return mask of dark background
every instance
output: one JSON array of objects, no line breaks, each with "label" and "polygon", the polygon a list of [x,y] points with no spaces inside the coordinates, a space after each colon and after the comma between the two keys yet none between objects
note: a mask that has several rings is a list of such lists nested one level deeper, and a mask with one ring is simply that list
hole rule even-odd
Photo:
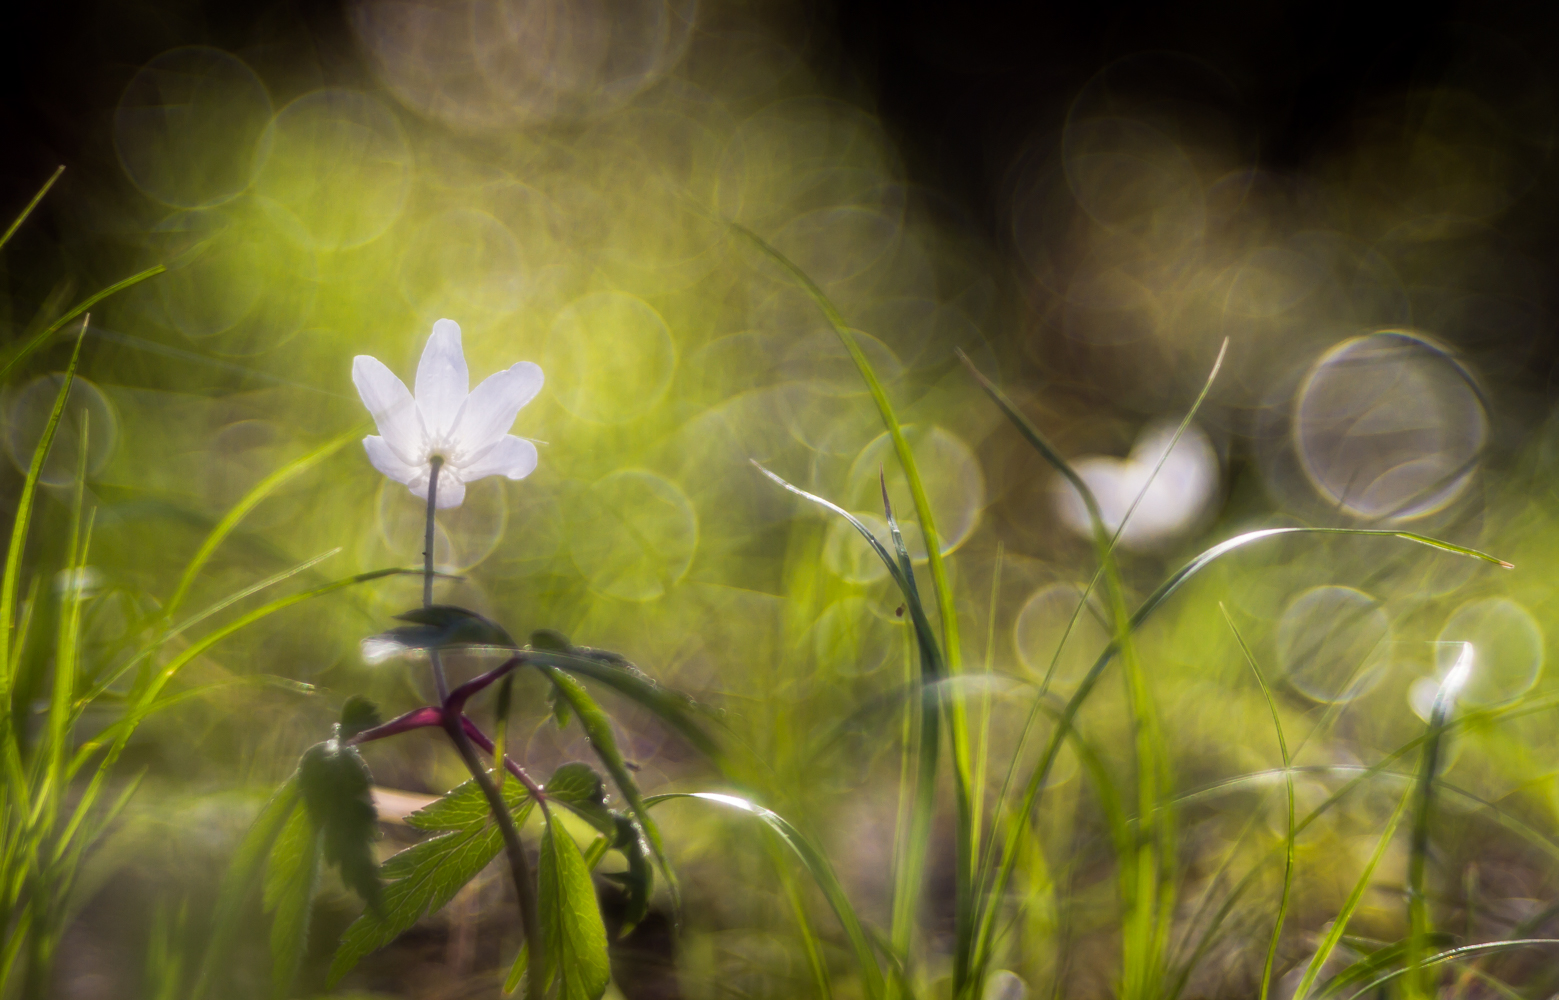
[{"label": "dark background", "polygon": [[[842,96],[875,109],[899,141],[913,181],[942,193],[1000,253],[1007,244],[1005,172],[1033,136],[1060,127],[1072,97],[1098,70],[1126,54],[1165,49],[1193,56],[1229,79],[1240,96],[1235,113],[1260,167],[1281,172],[1301,170],[1349,139],[1350,122],[1361,107],[1407,87],[1434,84],[1469,29],[1493,31],[1521,47],[1545,68],[1559,52],[1559,18],[1552,5],[1425,3],[1407,6],[1312,2],[1188,4],[1026,3],[909,3],[886,0],[771,4],[819,73]],[[14,4],[0,33],[0,129],[7,155],[0,162],[0,205],[21,205],[58,163],[73,165],[54,197],[67,203],[82,185],[115,185],[107,121],[118,94],[139,65],[174,44],[207,44],[242,52],[250,60],[267,50],[316,61],[326,77],[360,78],[341,3],[132,2]],[[1551,222],[1559,216],[1551,161],[1524,207],[1499,227],[1549,272],[1559,263]],[[1535,373],[1551,371],[1559,360],[1559,347],[1551,335],[1538,345],[1523,345]],[[58,211],[37,217],[45,233],[64,224]],[[9,262],[13,281],[27,262]]]}]

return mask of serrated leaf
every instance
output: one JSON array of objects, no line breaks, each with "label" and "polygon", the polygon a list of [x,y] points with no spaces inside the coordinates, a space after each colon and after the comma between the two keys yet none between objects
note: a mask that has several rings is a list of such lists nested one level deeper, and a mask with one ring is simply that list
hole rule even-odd
[{"label": "serrated leaf", "polygon": [[371,794],[371,778],[367,766],[355,748],[333,738],[306,750],[299,766],[299,784],[308,813],[321,835],[324,859],[338,868],[344,881],[372,908],[379,906],[381,894],[377,865],[372,846],[377,834],[377,817]]},{"label": "serrated leaf", "polygon": [[[433,831],[462,830],[486,820],[490,814],[489,806],[480,788],[474,780],[468,780],[428,805],[406,817],[406,824],[418,829]],[[503,789],[504,798],[512,811],[528,801],[528,792],[517,783],[505,782]]]},{"label": "serrated leaf", "polygon": [[342,708],[340,716],[340,740],[349,740],[357,735],[380,725],[382,721],[378,708],[373,702],[360,695],[352,695],[347,699]]},{"label": "serrated leaf", "polygon": [[[379,911],[367,910],[347,928],[331,964],[326,983],[333,986],[364,957],[391,942],[425,915],[441,909],[503,849],[502,833],[490,822],[484,801],[479,819],[465,826],[425,840],[391,857],[380,870],[386,882]],[[527,799],[515,813],[515,824],[522,825],[532,805]],[[440,802],[446,802],[467,786],[462,785]]]},{"label": "serrated leaf", "polygon": [[264,910],[274,914],[270,937],[272,961],[272,995],[278,1000],[284,1000],[291,988],[306,951],[311,908],[318,881],[321,838],[306,808],[295,808],[273,846],[268,858],[263,893]]},{"label": "serrated leaf", "polygon": [[649,815],[642,795],[617,746],[608,717],[593,700],[580,682],[558,668],[543,664],[541,668],[571,706],[597,755],[610,774],[636,817],[654,856],[674,894],[676,890],[659,832]]},{"label": "serrated leaf", "polygon": [[610,977],[606,935],[587,865],[575,841],[548,815],[542,843],[538,877],[539,889],[538,898],[546,960],[543,983],[558,982],[557,1000],[600,1000]]}]

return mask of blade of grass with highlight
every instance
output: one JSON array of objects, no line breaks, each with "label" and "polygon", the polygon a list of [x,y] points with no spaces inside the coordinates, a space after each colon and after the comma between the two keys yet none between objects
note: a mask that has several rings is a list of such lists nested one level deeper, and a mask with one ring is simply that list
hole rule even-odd
[{"label": "blade of grass with highlight", "polygon": [[1411,786],[1400,800],[1382,832],[1375,848],[1354,886],[1311,959],[1293,996],[1293,1000],[1305,1000],[1319,977],[1323,968],[1346,933],[1347,928],[1371,883],[1374,873],[1390,844],[1409,803],[1413,798]]},{"label": "blade of grass with highlight", "polygon": [[0,383],[4,382],[13,370],[40,348],[56,333],[77,317],[81,316],[99,302],[119,292],[166,271],[166,266],[158,264],[104,288],[79,303],[22,345],[0,367]]},{"label": "blade of grass with highlight", "polygon": [[[1529,938],[1468,945],[1440,952],[1422,959],[1421,967],[1428,967],[1492,953],[1541,946],[1559,946],[1559,938]],[[1355,1000],[1377,991],[1380,987],[1413,971],[1413,966],[1408,966],[1391,972],[1372,981],[1349,996],[1347,1000]]]},{"label": "blade of grass with highlight", "polygon": [[1268,998],[1277,949],[1290,903],[1295,864],[1296,814],[1292,762],[1275,700],[1252,652],[1235,625],[1224,604],[1220,601],[1219,608],[1256,679],[1270,712],[1279,746],[1283,766],[1286,795],[1286,830],[1284,847],[1285,865],[1279,907],[1265,957],[1259,995],[1261,1000]]},{"label": "blade of grass with highlight", "polygon": [[359,426],[324,443],[265,477],[231,508],[211,531],[188,563],[173,593],[164,608],[164,616],[170,618],[182,603],[195,579],[216,550],[241,521],[260,503],[280,487],[313,467],[359,437],[364,427]]},{"label": "blade of grass with highlight", "polygon": [[[1161,606],[1189,580],[1222,557],[1256,542],[1281,536],[1311,534],[1342,534],[1397,537],[1443,551],[1461,554],[1507,568],[1510,564],[1488,554],[1412,533],[1385,529],[1282,527],[1247,532],[1207,549],[1165,580],[1139,607],[1129,622],[1131,631],[1137,630]],[[1019,817],[1030,817],[1059,750],[1060,745],[1082,705],[1091,694],[1105,668],[1118,652],[1117,642],[1112,640],[1085,675],[1065,707],[1039,761],[1030,773],[1017,813]],[[1001,860],[991,884],[985,887],[986,897],[980,912],[976,943],[976,962],[983,963],[989,959],[997,906],[1009,882],[1016,853],[1015,840],[1027,830],[1027,823],[1009,824],[1005,848],[997,855]]]},{"label": "blade of grass with highlight", "polygon": [[12,685],[16,663],[12,643],[12,635],[16,613],[15,601],[20,579],[22,560],[39,479],[63,414],[79,361],[82,343],[87,325],[84,321],[43,433],[34,451],[17,503],[3,576],[0,580],[0,705],[10,706]]},{"label": "blade of grass with highlight", "polygon": [[778,814],[746,799],[727,794],[703,792],[673,792],[648,797],[644,800],[647,808],[674,799],[696,799],[730,808],[756,817],[796,855],[810,874],[844,928],[861,970],[865,995],[872,1000],[884,997],[884,981],[871,944],[844,890],[826,857],[799,830]]},{"label": "blade of grass with highlight", "polygon": [[[944,668],[951,677],[962,673],[957,613],[951,584],[941,550],[940,536],[915,459],[885,391],[841,313],[817,284],[776,248],[744,226],[732,222],[731,227],[784,269],[819,308],[850,356],[872,396],[906,478],[925,545],[942,627],[942,654]],[[972,828],[970,749],[965,705],[956,700],[946,705],[953,770],[956,819],[955,935],[960,943],[954,950],[954,991],[959,994],[967,983],[970,970],[967,944],[972,938],[976,848],[981,840],[981,832]]]},{"label": "blade of grass with highlight", "polygon": [[[907,956],[919,912],[919,902],[933,814],[940,741],[938,682],[944,676],[940,652],[915,581],[913,569],[886,490],[885,481],[880,476],[885,512],[897,554],[895,558],[860,520],[831,502],[800,489],[753,461],[754,465],[766,476],[789,491],[845,518],[865,538],[884,564],[902,595],[917,637],[919,676],[908,681],[916,695],[908,700],[906,717],[908,721],[904,747],[904,776],[900,791],[900,807],[896,812],[893,871],[894,890],[890,921],[890,950]],[[902,976],[888,982],[890,992],[900,989]]]},{"label": "blade of grass with highlight", "polygon": [[[907,825],[895,833],[895,840],[902,848],[894,860],[894,890],[890,931],[890,948],[895,954],[908,957],[918,921],[926,860],[930,844],[941,743],[941,715],[949,699],[941,698],[939,683],[943,678],[936,650],[921,640],[918,672],[907,707],[910,724],[907,752],[916,774],[910,786],[908,806],[897,811]],[[906,584],[903,595],[915,621],[925,621],[926,616],[907,549],[889,498],[884,473],[878,472],[884,510],[901,575]],[[890,996],[895,996],[908,977],[908,969],[903,976],[894,977],[889,984]],[[925,634],[931,633],[927,623]]]},{"label": "blade of grass with highlight", "polygon": [[1447,722],[1460,689],[1472,667],[1473,646],[1464,642],[1461,654],[1440,685],[1431,709],[1421,760],[1409,855],[1407,895],[1409,911],[1409,934],[1407,944],[1407,978],[1404,985],[1405,995],[1410,998],[1426,997],[1433,991],[1422,967],[1426,940],[1432,930],[1425,889],[1429,837],[1436,779]]},{"label": "blade of grass with highlight", "polygon": [[0,237],[0,248],[4,247],[19,228],[23,224],[57,181],[66,169],[64,165],[60,165],[48,179],[22,211]]}]

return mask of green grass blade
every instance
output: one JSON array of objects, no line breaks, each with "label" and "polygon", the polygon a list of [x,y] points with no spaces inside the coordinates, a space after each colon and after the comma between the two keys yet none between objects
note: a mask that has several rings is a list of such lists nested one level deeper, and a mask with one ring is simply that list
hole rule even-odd
[{"label": "green grass blade", "polygon": [[41,471],[54,439],[63,414],[79,361],[82,343],[87,325],[84,321],[43,434],[35,447],[18,501],[3,576],[0,580],[0,705],[10,706],[16,656],[12,646],[16,609],[15,604],[27,534]]},{"label": "green grass blade", "polygon": [[1350,922],[1371,882],[1374,873],[1389,845],[1412,797],[1412,788],[1403,795],[1381,834],[1376,846],[1362,872],[1307,967],[1292,1000],[1305,1000],[1325,965],[1344,936]]},{"label": "green grass blade", "polygon": [[[157,697],[161,690],[186,665],[222,640],[254,623],[288,607],[349,587],[396,574],[421,575],[422,569],[392,568],[358,574],[333,581],[322,586],[274,600],[207,634],[182,651],[148,680],[137,693],[125,719],[119,725],[119,731],[107,758],[109,764],[115,759],[140,721],[157,708]],[[97,738],[82,745],[75,756],[79,763],[105,747],[105,742],[101,733]]]},{"label": "green grass blade", "polygon": [[284,784],[261,810],[230,862],[221,882],[211,924],[212,929],[204,950],[198,975],[190,994],[190,1000],[199,1000],[215,987],[217,979],[225,969],[241,928],[244,903],[261,881],[263,867],[272,847],[301,799],[297,781],[295,776]]},{"label": "green grass blade", "polygon": [[1285,866],[1279,908],[1264,961],[1259,1000],[1267,1000],[1277,950],[1290,902],[1295,864],[1296,814],[1292,762],[1275,700],[1253,654],[1224,605],[1220,602],[1219,608],[1254,674],[1270,712],[1279,746],[1284,771],[1286,802]]},{"label": "green grass blade", "polygon": [[1432,991],[1421,967],[1426,938],[1432,930],[1425,889],[1429,837],[1435,787],[1447,721],[1454,707],[1456,697],[1472,668],[1472,643],[1463,643],[1461,654],[1440,685],[1431,709],[1421,760],[1410,846],[1407,893],[1410,927],[1408,940],[1407,961],[1409,974],[1404,988],[1408,997],[1424,997]]},{"label": "green grass blade", "polygon": [[0,237],[0,247],[4,246],[35,209],[66,169],[64,165],[60,165],[44,184],[27,205]]},{"label": "green grass blade", "polygon": [[254,594],[267,589],[307,570],[343,550],[338,546],[289,568],[241,589],[209,606],[198,613],[164,632],[139,650],[117,669],[103,678],[85,695],[77,701],[77,711],[104,694],[125,674],[143,662],[169,641],[191,627]]},{"label": "green grass blade", "polygon": [[[1068,634],[1101,576],[1105,580],[1117,646],[1126,673],[1138,778],[1139,813],[1153,828],[1144,830],[1136,857],[1122,859],[1121,877],[1131,900],[1123,939],[1126,967],[1123,995],[1134,998],[1147,995],[1161,978],[1174,906],[1176,853],[1174,816],[1159,810],[1160,789],[1170,786],[1169,762],[1158,717],[1131,638],[1124,593],[1113,553],[1127,524],[1210,393],[1229,347],[1226,338],[1201,391],[1182,421],[1154,469],[1111,536],[1106,528],[1097,500],[1085,481],[1025,416],[960,350],[958,355],[980,385],[1026,439],[1078,492],[1089,515],[1099,567],[1066,628]],[[981,885],[987,880],[991,855],[988,851],[976,871]],[[1035,716],[1032,712],[1019,746],[1025,743]],[[1003,789],[1003,798],[1014,774],[1010,766]],[[973,942],[960,941],[960,947],[970,947]],[[1052,672],[1062,647],[1058,646]]]},{"label": "green grass blade", "polygon": [[644,798],[616,743],[609,719],[580,682],[558,668],[545,663],[538,663],[539,668],[567,701],[588,738],[592,748],[612,777],[641,827],[671,892],[674,905],[679,902],[678,884],[670,865],[658,827],[650,815]]},{"label": "green grass blade", "polygon": [[[1492,953],[1541,946],[1559,946],[1559,938],[1529,938],[1468,945],[1440,952],[1425,958],[1422,963],[1423,968]],[[1413,970],[1410,966],[1395,970],[1370,982],[1350,996],[1347,1000],[1354,1000],[1377,991],[1383,985],[1406,975]]]},{"label": "green grass blade", "polygon": [[277,489],[297,477],[361,436],[364,427],[359,426],[328,441],[270,474],[254,487],[228,511],[207,536],[187,565],[175,590],[165,606],[164,615],[171,618],[182,603],[194,581],[216,550],[241,521],[261,502]]},{"label": "green grass blade", "polygon": [[166,266],[159,264],[122,280],[101,290],[79,303],[47,327],[27,341],[0,366],[0,383],[4,382],[13,370],[40,348],[56,333],[77,317],[82,315],[98,302],[166,271]]},{"label": "green grass blade", "polygon": [[870,942],[842,886],[827,859],[799,830],[778,814],[746,799],[729,794],[701,792],[693,793],[676,792],[650,796],[644,800],[647,808],[672,799],[695,799],[713,803],[754,816],[762,822],[796,855],[818,886],[844,928],[861,969],[865,996],[876,1000],[884,995],[883,977]]}]

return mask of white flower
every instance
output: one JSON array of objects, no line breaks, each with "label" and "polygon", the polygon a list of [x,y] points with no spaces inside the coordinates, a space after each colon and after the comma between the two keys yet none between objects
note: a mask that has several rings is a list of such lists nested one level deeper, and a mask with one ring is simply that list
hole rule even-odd
[{"label": "white flower", "polygon": [[355,357],[352,378],[380,433],[363,441],[373,467],[426,500],[433,457],[442,457],[436,500],[437,508],[454,508],[463,502],[466,483],[494,475],[520,480],[535,470],[538,458],[534,443],[507,433],[520,409],[536,396],[544,383],[540,366],[522,361],[485,379],[472,392],[457,322],[441,318],[435,325],[418,365],[414,396],[384,364],[369,355]]}]

